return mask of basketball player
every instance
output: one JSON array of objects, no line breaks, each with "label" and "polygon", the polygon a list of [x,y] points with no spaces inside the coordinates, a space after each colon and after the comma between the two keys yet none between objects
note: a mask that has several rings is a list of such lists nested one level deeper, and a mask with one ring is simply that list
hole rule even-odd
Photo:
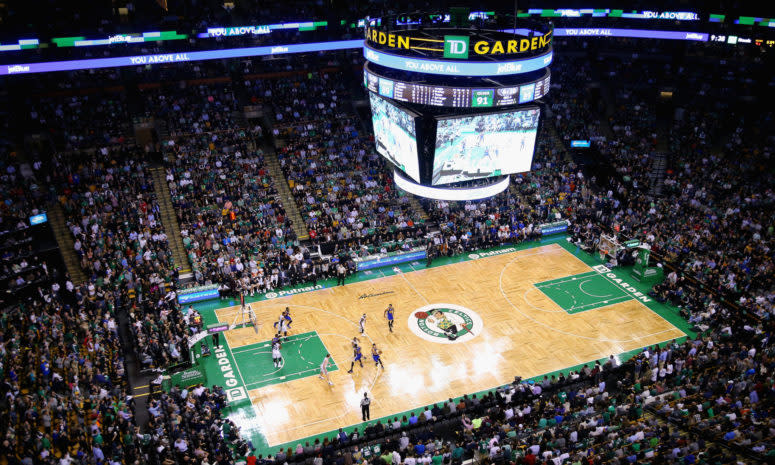
[{"label": "basketball player", "polygon": [[395,311],[392,305],[393,304],[389,304],[387,308],[384,312],[384,315],[388,322],[389,330],[392,334],[393,330],[394,318],[394,313]]},{"label": "basketball player", "polygon": [[272,347],[272,353],[273,363],[275,368],[280,368],[282,364],[282,356],[280,350],[281,346],[278,339],[278,342],[273,342]]},{"label": "basketball player", "polygon": [[361,334],[364,334],[365,330],[365,325],[366,317],[367,319],[365,312],[360,319],[359,321],[360,331]]},{"label": "basketball player", "polygon": [[276,343],[281,349],[281,335],[278,331],[278,333],[276,333],[271,342],[273,348]]},{"label": "basketball player", "polygon": [[360,341],[357,337],[353,337],[353,339],[351,342],[353,349],[360,347]]},{"label": "basketball player", "polygon": [[351,367],[348,371],[348,373],[353,373],[354,363],[357,362],[360,364],[361,368],[363,368],[362,357],[362,352],[360,346],[356,346],[354,349],[354,354],[353,359],[351,363]]},{"label": "basketball player", "polygon": [[286,307],[285,311],[283,312],[283,316],[287,322],[287,326],[290,331],[292,320],[290,313],[289,307]]},{"label": "basketball player", "polygon": [[320,373],[319,377],[326,380],[330,386],[334,384],[329,380],[328,368],[331,363],[331,358],[330,354],[326,354],[324,359],[320,366]]},{"label": "basketball player", "polygon": [[287,319],[285,318],[285,314],[282,314],[278,320],[275,324],[277,331],[287,338],[289,329],[289,323]]},{"label": "basketball player", "polygon": [[382,361],[380,357],[382,352],[378,349],[375,343],[373,343],[372,346],[372,357],[375,363],[375,367],[380,365],[384,370],[384,366]]}]

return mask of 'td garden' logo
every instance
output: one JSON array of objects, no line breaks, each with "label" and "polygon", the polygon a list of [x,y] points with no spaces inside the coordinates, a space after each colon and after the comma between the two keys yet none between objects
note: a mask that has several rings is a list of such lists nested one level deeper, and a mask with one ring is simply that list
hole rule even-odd
[{"label": "'td garden' logo", "polygon": [[469,55],[469,45],[470,37],[466,36],[453,36],[444,36],[444,58],[468,59]]},{"label": "'td garden' logo", "polygon": [[410,314],[408,324],[412,332],[419,337],[431,342],[446,344],[465,342],[477,336],[483,328],[483,323],[478,314],[467,308],[454,304],[438,303],[427,305],[417,309]]}]

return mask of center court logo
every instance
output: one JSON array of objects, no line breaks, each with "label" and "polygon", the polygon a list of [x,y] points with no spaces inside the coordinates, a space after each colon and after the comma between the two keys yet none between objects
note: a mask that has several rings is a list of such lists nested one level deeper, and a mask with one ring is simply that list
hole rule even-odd
[{"label": "center court logo", "polygon": [[444,36],[444,58],[450,58],[467,59],[469,56],[469,45],[470,37],[466,36]]},{"label": "center court logo", "polygon": [[409,328],[414,334],[423,339],[434,343],[449,344],[466,342],[477,336],[483,328],[483,322],[480,316],[472,310],[458,305],[445,303],[436,303],[427,305],[417,309],[410,314],[408,321]]}]

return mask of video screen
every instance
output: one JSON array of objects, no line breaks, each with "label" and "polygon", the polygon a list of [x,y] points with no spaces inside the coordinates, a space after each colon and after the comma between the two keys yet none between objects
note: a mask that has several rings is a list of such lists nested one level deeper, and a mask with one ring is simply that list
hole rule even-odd
[{"label": "video screen", "polygon": [[420,181],[418,154],[414,116],[370,92],[372,118],[377,152],[388,159],[400,169],[417,182]]},{"label": "video screen", "polygon": [[446,184],[528,171],[531,167],[540,113],[540,108],[531,108],[512,112],[487,114],[438,120],[433,165],[432,185]]}]

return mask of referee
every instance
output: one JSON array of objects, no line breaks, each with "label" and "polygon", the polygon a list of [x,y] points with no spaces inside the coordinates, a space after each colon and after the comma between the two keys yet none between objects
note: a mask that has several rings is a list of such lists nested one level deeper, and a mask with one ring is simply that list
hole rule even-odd
[{"label": "referee", "polygon": [[369,411],[371,401],[366,392],[364,392],[364,397],[361,401],[360,403],[362,412],[362,417],[363,421],[366,421],[370,419],[370,409]]}]

